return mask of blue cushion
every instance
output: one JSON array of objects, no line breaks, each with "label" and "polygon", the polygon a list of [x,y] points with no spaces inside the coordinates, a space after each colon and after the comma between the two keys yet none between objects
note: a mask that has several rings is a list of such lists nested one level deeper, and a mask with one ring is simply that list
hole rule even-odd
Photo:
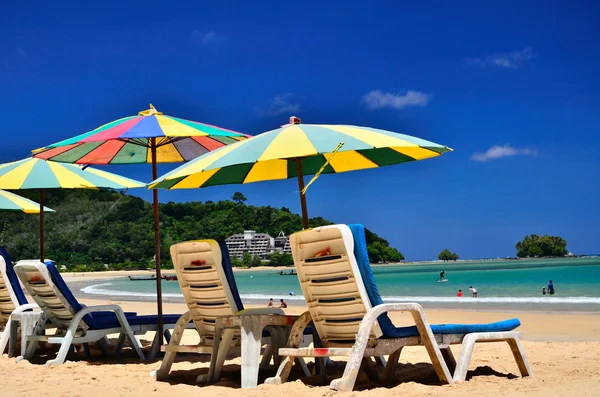
[{"label": "blue cushion", "polygon": [[23,305],[28,303],[28,302],[22,290],[16,274],[14,270],[12,261],[8,253],[4,247],[0,247],[0,255],[4,258],[6,265],[6,271],[8,280],[18,301],[19,305]]},{"label": "blue cushion", "polygon": [[[366,291],[373,307],[384,303],[379,292],[373,275],[368,256],[365,232],[363,224],[348,225],[352,233],[354,240],[354,252]],[[462,334],[476,332],[491,332],[510,331],[520,326],[520,321],[516,318],[488,324],[454,324],[430,325],[434,334]],[[420,335],[416,326],[398,327],[394,326],[387,313],[383,313],[378,318],[378,322],[383,334],[382,338],[400,338]]]},{"label": "blue cushion", "polygon": [[[93,329],[103,329],[120,327],[120,324],[116,315],[114,312],[94,312],[87,316],[86,317],[86,324]],[[129,313],[125,313],[128,322],[131,326],[138,325],[156,325],[158,321],[158,315],[139,315]],[[181,316],[177,315],[168,314],[163,316],[163,324],[175,324]]]},{"label": "blue cushion", "polygon": [[235,279],[233,272],[228,249],[225,240],[219,243],[221,249],[222,255],[222,267],[224,271],[231,293],[239,311],[244,310],[244,307],[240,297]]}]

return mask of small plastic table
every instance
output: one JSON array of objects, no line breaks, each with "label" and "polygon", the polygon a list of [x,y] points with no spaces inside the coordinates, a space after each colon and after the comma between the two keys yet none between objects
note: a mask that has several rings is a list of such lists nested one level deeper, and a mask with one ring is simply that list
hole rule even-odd
[{"label": "small plastic table", "polygon": [[208,379],[211,383],[217,381],[225,358],[236,329],[241,329],[241,382],[242,388],[253,388],[257,386],[262,340],[263,329],[267,328],[277,331],[271,334],[272,344],[272,349],[275,359],[275,365],[279,365],[278,347],[283,347],[287,341],[286,337],[298,316],[274,314],[242,314],[229,316],[217,317],[215,323],[215,333],[213,351],[219,353],[212,355]]},{"label": "small plastic table", "polygon": [[25,355],[27,344],[27,337],[32,335],[36,325],[43,315],[43,311],[26,311],[28,312],[12,313],[10,317],[11,322],[10,331],[9,349],[8,352],[9,357],[13,357],[16,347],[17,334],[19,325],[21,329],[21,356]]}]

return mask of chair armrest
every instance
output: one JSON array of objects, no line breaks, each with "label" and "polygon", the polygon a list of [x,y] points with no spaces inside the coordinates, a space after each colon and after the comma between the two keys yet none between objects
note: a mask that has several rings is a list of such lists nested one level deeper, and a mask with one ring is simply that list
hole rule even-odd
[{"label": "chair armrest", "polygon": [[433,333],[429,324],[422,306],[417,303],[394,303],[390,304],[381,304],[369,309],[361,322],[357,335],[357,344],[359,339],[363,339],[368,340],[375,322],[380,315],[384,313],[396,311],[406,311],[411,313],[421,337],[425,337],[434,340]]},{"label": "chair armrest", "polygon": [[37,309],[39,309],[39,306],[36,304],[25,304],[20,306],[19,306],[11,313],[21,313],[25,311]]}]

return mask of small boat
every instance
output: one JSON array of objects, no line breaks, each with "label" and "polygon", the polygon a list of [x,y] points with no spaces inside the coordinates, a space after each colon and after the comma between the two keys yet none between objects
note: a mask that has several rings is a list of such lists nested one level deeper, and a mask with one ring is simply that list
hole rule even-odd
[{"label": "small boat", "polygon": [[288,273],[281,271],[278,273],[280,276],[297,275],[297,273],[293,270],[292,270]]},{"label": "small boat", "polygon": [[128,276],[130,281],[141,281],[152,280],[156,280],[156,276],[154,275],[147,275],[149,276],[144,275],[142,276]]},{"label": "small boat", "polygon": [[173,274],[169,275],[162,275],[162,279],[166,280],[167,281],[177,281],[177,275]]}]

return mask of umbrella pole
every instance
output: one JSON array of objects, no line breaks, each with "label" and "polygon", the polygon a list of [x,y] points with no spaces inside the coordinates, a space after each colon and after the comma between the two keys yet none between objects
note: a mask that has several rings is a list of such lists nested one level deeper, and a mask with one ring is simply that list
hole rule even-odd
[{"label": "umbrella pole", "polygon": [[45,255],[44,248],[44,189],[39,189],[39,198],[40,212],[39,210],[40,218],[40,260],[43,264]]},{"label": "umbrella pole", "polygon": [[[163,338],[163,323],[162,300],[162,282],[160,262],[160,246],[159,223],[158,200],[158,190],[153,188],[153,206],[154,228],[155,261],[157,300],[157,313],[158,317],[156,338],[160,338],[160,343],[162,346]],[[153,180],[157,180],[157,167],[156,144],[156,139],[151,137],[152,176]]]},{"label": "umbrella pole", "polygon": [[300,191],[300,200],[301,204],[302,216],[303,229],[309,229],[307,207],[305,194],[303,193],[304,187],[304,181],[302,165],[302,159],[295,159],[296,165],[299,193]]}]

